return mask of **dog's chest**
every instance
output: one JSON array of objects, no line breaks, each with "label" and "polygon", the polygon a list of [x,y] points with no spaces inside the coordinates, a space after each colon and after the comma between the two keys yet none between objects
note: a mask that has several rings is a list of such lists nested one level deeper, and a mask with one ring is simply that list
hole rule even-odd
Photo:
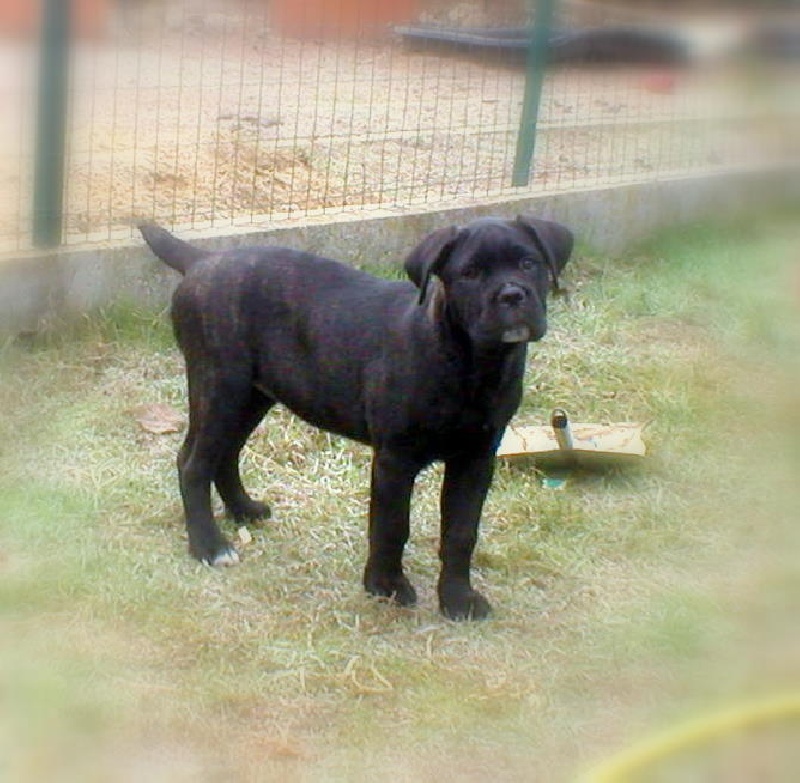
[{"label": "dog's chest", "polygon": [[409,451],[416,453],[424,461],[446,460],[452,456],[467,453],[483,452],[495,447],[503,428],[498,429],[497,423],[486,417],[482,410],[466,409],[451,415],[441,415],[434,420],[429,420],[406,432],[401,440],[405,442]]},{"label": "dog's chest", "polygon": [[496,443],[519,404],[521,391],[517,383],[506,385],[502,388],[470,390],[462,388],[457,393],[432,396],[418,420],[414,435],[417,445],[433,459],[444,459],[451,454],[494,447]]},{"label": "dog's chest", "polygon": [[513,388],[505,388],[501,392],[481,394],[474,396],[466,396],[453,405],[445,418],[446,424],[445,431],[449,430],[457,434],[478,435],[504,428],[515,411],[519,403],[519,396]]}]

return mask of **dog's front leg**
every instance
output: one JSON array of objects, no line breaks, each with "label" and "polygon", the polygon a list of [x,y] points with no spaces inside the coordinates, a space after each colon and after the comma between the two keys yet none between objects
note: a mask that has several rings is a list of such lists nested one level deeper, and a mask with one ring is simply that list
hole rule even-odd
[{"label": "dog's front leg", "polygon": [[416,602],[416,591],[404,574],[402,563],[403,552],[409,536],[409,519],[410,501],[415,479],[422,466],[408,458],[386,449],[376,449],[372,463],[371,496],[369,514],[369,554],[364,576],[364,585],[368,593],[375,596],[392,597],[401,606],[413,606]]},{"label": "dog's front leg", "polygon": [[470,579],[471,559],[477,540],[479,522],[484,501],[492,479],[495,460],[493,452],[485,455],[455,458],[446,461],[441,501],[441,529],[440,558],[442,566],[438,586],[440,609],[444,615],[454,620],[483,619],[491,612],[491,606],[483,596],[472,588]]}]

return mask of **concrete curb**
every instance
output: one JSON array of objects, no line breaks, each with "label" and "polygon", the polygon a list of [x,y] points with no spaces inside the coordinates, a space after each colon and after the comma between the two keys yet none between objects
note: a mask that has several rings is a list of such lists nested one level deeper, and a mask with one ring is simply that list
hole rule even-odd
[{"label": "concrete curb", "polygon": [[[770,170],[739,170],[702,176],[521,197],[512,192],[505,199],[478,203],[462,203],[444,208],[417,211],[373,212],[311,220],[299,224],[223,229],[206,232],[175,230],[180,236],[207,248],[224,248],[247,244],[279,244],[305,249],[356,264],[397,264],[424,234],[442,225],[464,223],[476,216],[491,214],[512,217],[523,212],[561,221],[572,228],[581,243],[609,253],[618,253],[661,229],[715,217],[738,217],[800,196],[799,165]],[[149,308],[165,307],[179,278],[152,256],[141,241],[122,245],[62,248],[57,251],[0,260],[0,335],[39,330],[52,323],[122,301]]]}]

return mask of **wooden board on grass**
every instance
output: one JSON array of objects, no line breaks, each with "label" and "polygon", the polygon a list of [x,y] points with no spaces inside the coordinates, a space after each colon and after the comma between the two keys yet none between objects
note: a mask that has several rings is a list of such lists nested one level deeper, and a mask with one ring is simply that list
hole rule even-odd
[{"label": "wooden board on grass", "polygon": [[643,425],[635,423],[598,424],[584,423],[570,423],[572,449],[561,449],[552,426],[508,426],[497,453],[499,457],[530,456],[538,464],[556,466],[605,466],[639,460],[647,453],[642,437]]}]

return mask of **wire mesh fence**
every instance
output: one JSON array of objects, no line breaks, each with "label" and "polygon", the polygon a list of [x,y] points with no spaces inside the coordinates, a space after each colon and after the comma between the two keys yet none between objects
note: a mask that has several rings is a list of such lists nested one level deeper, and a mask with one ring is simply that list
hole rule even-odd
[{"label": "wire mesh fence", "polygon": [[[304,15],[292,14],[287,0],[87,0],[73,0],[78,15],[71,47],[62,240],[68,244],[126,239],[140,220],[151,219],[177,227],[261,226],[310,216],[449,203],[652,179],[800,157],[796,68],[785,63],[775,67],[747,58],[710,67],[686,67],[681,53],[714,52],[741,38],[742,16],[732,13],[729,38],[717,19],[710,35],[681,36],[673,57],[626,58],[624,42],[587,49],[577,58],[575,38],[566,41],[568,54],[549,69],[541,96],[531,181],[523,187],[511,187],[526,81],[525,51],[531,12],[525,2],[398,0],[393,19],[387,5],[357,0],[322,0],[294,4]],[[35,122],[37,38],[4,38],[0,50],[0,91],[10,109],[0,127],[0,248],[15,251],[31,245]],[[553,41],[565,30],[621,31],[641,18],[624,8],[562,2]],[[330,12],[337,7],[360,8],[359,28],[330,25]],[[365,9],[383,8],[371,29]],[[684,30],[673,13],[669,30]]]}]

